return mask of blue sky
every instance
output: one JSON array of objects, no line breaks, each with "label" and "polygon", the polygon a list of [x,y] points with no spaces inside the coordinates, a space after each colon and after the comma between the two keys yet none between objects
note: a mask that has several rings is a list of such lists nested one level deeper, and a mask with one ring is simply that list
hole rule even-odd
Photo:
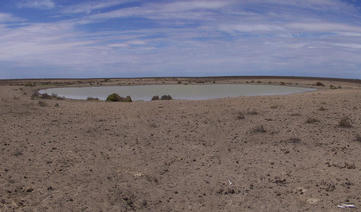
[{"label": "blue sky", "polygon": [[177,1],[153,0],[37,0],[0,0],[0,78],[86,77],[131,77],[154,76],[196,76],[219,75],[277,75],[361,78],[361,1],[357,0],[182,0]]}]

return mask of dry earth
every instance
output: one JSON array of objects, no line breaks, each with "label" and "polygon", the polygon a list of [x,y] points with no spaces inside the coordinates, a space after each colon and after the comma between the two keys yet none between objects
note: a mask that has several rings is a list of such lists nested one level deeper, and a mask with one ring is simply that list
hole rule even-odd
[{"label": "dry earth", "polygon": [[[338,209],[337,204],[351,202],[361,209],[361,84],[352,82],[304,79],[254,79],[253,83],[290,84],[294,85],[313,86],[318,80],[326,85],[315,92],[282,96],[250,97],[229,98],[203,101],[167,101],[118,103],[30,98],[35,89],[64,85],[129,84],[175,83],[179,80],[183,83],[220,83],[253,82],[249,78],[241,79],[159,79],[66,80],[2,81],[0,90],[0,211],[198,211],[347,211],[351,209]],[[348,116],[352,126],[340,125],[339,121]],[[340,89],[329,89],[330,84],[343,87]]]}]

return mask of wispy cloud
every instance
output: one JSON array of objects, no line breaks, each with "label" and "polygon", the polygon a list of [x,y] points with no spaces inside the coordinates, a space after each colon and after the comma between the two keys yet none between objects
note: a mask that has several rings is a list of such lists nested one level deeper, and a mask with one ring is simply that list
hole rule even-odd
[{"label": "wispy cloud", "polygon": [[106,1],[97,2],[91,1],[93,2],[87,2],[73,5],[66,7],[62,10],[63,13],[74,14],[81,13],[85,13],[89,14],[94,11],[119,5],[130,2],[135,2],[138,0],[104,0]]},{"label": "wispy cloud", "polygon": [[17,5],[18,7],[23,8],[27,8],[44,9],[51,9],[55,7],[55,4],[53,0],[21,0]]},{"label": "wispy cloud", "polygon": [[[9,11],[0,15],[0,77],[19,76],[78,76],[82,77],[121,76],[203,75],[240,75],[244,74],[253,75],[259,74],[337,76],[352,77],[361,77],[361,25],[359,21],[360,12],[352,4],[337,0],[309,0],[297,1],[275,0],[239,0],[223,1],[219,0],[195,1],[186,0],[169,1],[106,0],[108,1],[86,1],[69,5],[31,6],[37,8],[62,8],[56,14],[56,20],[50,18],[43,21],[29,19],[14,27],[10,23],[27,17],[16,17]],[[31,75],[25,70],[34,70]],[[45,14],[50,11],[37,11]],[[45,2],[36,0],[31,2]],[[48,70],[42,72],[36,70]]]},{"label": "wispy cloud", "polygon": [[0,13],[0,23],[10,23],[20,21],[22,21],[22,19],[14,16],[10,14],[4,13]]}]

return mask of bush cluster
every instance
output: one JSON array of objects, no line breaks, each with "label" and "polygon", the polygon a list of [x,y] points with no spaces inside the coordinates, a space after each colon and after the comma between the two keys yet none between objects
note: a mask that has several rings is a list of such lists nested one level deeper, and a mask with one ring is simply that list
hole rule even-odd
[{"label": "bush cluster", "polygon": [[110,94],[107,98],[106,101],[113,102],[132,102],[132,100],[130,96],[124,97],[122,97],[115,93]]}]

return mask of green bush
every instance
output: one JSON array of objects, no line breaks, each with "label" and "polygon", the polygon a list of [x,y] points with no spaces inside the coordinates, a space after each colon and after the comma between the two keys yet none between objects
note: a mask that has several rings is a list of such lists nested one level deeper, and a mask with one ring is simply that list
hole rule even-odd
[{"label": "green bush", "polygon": [[118,95],[119,94],[114,93],[112,94],[111,94],[107,97],[106,101],[115,102],[132,102],[132,100],[130,96],[125,97],[125,98]]},{"label": "green bush", "polygon": [[118,102],[122,99],[121,98],[118,94],[114,93],[110,94],[107,98],[106,101],[117,102]]}]

